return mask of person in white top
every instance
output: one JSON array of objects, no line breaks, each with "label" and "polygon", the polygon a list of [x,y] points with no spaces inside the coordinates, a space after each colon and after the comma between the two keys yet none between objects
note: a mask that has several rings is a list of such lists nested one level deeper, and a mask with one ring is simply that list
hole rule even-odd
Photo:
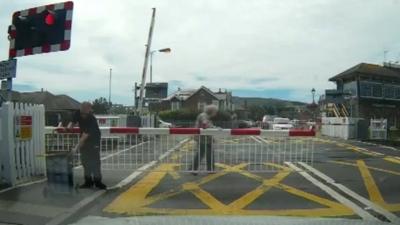
[{"label": "person in white top", "polygon": [[[197,137],[196,136],[195,140],[197,148],[193,162],[192,167],[193,175],[197,175],[198,168],[202,159],[206,154],[207,170],[209,172],[214,172],[214,160],[212,148],[213,141],[212,136],[201,135]],[[195,124],[195,127],[205,129],[214,127],[212,120],[217,114],[218,110],[217,106],[213,105],[207,105],[203,113],[200,113],[197,117]]]}]

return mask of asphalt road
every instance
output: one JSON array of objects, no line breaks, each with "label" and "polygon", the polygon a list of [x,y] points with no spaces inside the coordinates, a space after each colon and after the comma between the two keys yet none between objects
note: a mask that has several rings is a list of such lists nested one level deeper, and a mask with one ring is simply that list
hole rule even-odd
[{"label": "asphalt road", "polygon": [[243,216],[256,225],[261,215],[265,220],[281,224],[291,224],[305,220],[304,224],[377,224],[384,221],[399,225],[400,207],[400,150],[352,141],[322,138],[316,138],[313,146],[308,139],[262,139],[255,137],[240,137],[216,139],[213,157],[216,163],[216,173],[205,173],[205,161],[196,177],[190,171],[196,142],[181,136],[172,140],[154,139],[136,148],[125,148],[120,146],[108,152],[103,152],[103,172],[105,181],[111,187],[137,169],[155,160],[159,161],[155,166],[145,172],[126,187],[108,191],[89,206],[82,209],[64,224],[82,221],[77,224],[109,224],[122,222],[117,218],[124,218],[123,222],[135,219],[131,224],[160,224],[160,220],[168,224],[178,224],[179,220],[187,219],[186,224],[204,224],[211,221],[222,223],[218,218],[234,218],[231,216]]},{"label": "asphalt road", "polygon": [[158,164],[126,188],[116,191],[110,191],[93,206],[82,212],[69,222],[93,216],[100,216],[105,218],[132,217],[148,215],[167,216],[173,218],[177,216],[259,216],[283,216],[290,219],[299,217],[314,218],[343,218],[355,222],[371,222],[372,224],[384,221],[397,224],[400,213],[400,150],[358,142],[324,138],[316,138],[313,146],[305,139],[288,141],[261,139],[253,137],[238,137],[234,138],[216,140],[214,156],[216,163],[217,173],[200,173],[196,177],[190,173],[190,168],[195,142],[189,140],[168,156],[163,163]]}]

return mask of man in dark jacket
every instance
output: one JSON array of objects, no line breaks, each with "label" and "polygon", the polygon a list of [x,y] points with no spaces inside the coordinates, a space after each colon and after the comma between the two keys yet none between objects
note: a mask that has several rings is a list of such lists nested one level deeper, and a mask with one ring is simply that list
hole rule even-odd
[{"label": "man in dark jacket", "polygon": [[81,154],[81,161],[84,171],[84,175],[85,183],[79,187],[81,188],[90,188],[94,185],[100,189],[106,189],[106,185],[102,183],[101,169],[100,150],[101,133],[96,119],[92,112],[92,107],[91,103],[87,102],[83,102],[81,105],[80,110],[76,112],[74,116],[72,121],[68,126],[68,128],[72,128],[74,125],[79,124],[81,134],[79,143],[78,148]]}]

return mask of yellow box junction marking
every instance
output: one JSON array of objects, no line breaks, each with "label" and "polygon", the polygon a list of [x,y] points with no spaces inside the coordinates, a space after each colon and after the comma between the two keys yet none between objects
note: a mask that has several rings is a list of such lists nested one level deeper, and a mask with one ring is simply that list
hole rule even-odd
[{"label": "yellow box junction marking", "polygon": [[400,203],[387,203],[382,196],[382,195],[375,181],[370,172],[370,170],[372,170],[386,173],[397,176],[400,176],[400,172],[385,169],[367,166],[365,162],[362,160],[357,160],[356,163],[347,162],[339,161],[330,161],[330,162],[344,165],[353,166],[358,168],[361,174],[363,181],[368,193],[369,197],[370,200],[388,210],[392,212],[400,212]]},{"label": "yellow box junction marking", "polygon": [[394,163],[400,164],[400,159],[396,158],[398,157],[393,157],[387,156],[389,157],[384,157],[384,160]]},{"label": "yellow box junction marking", "polygon": [[400,203],[391,204],[387,203],[386,202],[383,198],[376,184],[374,179],[366,166],[365,162],[361,160],[357,160],[357,164],[359,167],[359,169],[364,180],[365,188],[366,186],[371,201],[372,201],[380,205],[386,209],[393,212],[397,212],[400,211]]},{"label": "yellow box junction marking", "polygon": [[[275,164],[269,163],[268,166],[274,166],[281,170],[273,177],[268,180],[244,170],[243,169],[249,165],[245,163],[233,166],[218,163],[217,166],[223,169],[217,173],[208,175],[196,181],[188,182],[162,193],[149,196],[148,195],[160,182],[166,174],[172,172],[177,165],[173,164],[165,164],[161,165],[119,196],[103,210],[106,212],[133,215],[156,214],[185,215],[271,215],[294,216],[306,216],[310,217],[321,216],[345,216],[354,214],[351,210],[340,203],[314,195],[284,184],[279,183],[284,179],[293,171],[290,168]],[[201,188],[202,185],[218,178],[228,173],[238,173],[262,183],[259,186],[227,205],[221,202],[208,192]],[[243,209],[273,187],[280,189],[289,193],[320,204],[328,208],[303,209],[251,210]],[[184,192],[190,192],[210,209],[187,209],[159,208],[149,208],[150,205],[159,201],[173,197]],[[156,172],[160,170],[165,172]]]}]

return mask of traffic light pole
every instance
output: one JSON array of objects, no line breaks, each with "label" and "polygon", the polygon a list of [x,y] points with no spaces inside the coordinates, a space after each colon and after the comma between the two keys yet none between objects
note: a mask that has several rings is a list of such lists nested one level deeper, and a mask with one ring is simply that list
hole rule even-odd
[{"label": "traffic light pole", "polygon": [[139,101],[138,108],[138,114],[141,115],[142,115],[143,107],[144,89],[146,80],[146,75],[148,63],[148,61],[150,53],[153,31],[155,20],[156,8],[153,8],[151,24],[150,23],[150,27],[146,49],[144,64],[142,74],[142,79],[140,87]]}]

